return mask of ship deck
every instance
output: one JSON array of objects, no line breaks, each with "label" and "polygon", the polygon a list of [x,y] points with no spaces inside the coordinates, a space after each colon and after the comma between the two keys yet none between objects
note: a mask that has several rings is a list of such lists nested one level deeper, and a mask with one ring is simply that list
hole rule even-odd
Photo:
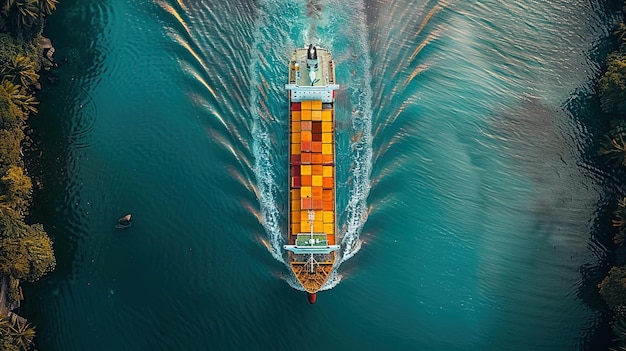
[{"label": "ship deck", "polygon": [[[333,104],[326,104],[319,100],[307,100],[300,102],[291,102],[290,143],[290,192],[289,245],[306,245],[307,234],[318,242],[325,241],[325,245],[335,245],[336,218],[335,199],[335,160],[334,115]],[[312,292],[319,290],[330,274],[334,260],[334,251],[324,255],[316,255],[316,265],[312,268],[306,256],[289,252],[290,263],[296,276],[306,290]]]}]

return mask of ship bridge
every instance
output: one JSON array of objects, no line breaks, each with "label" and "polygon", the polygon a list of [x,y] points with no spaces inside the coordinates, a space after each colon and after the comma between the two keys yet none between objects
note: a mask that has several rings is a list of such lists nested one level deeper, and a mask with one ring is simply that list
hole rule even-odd
[{"label": "ship bridge", "polygon": [[308,48],[300,49],[295,52],[291,59],[290,66],[289,83],[284,86],[290,91],[290,97],[292,102],[297,102],[305,100],[321,100],[325,103],[330,103],[334,101],[334,90],[339,89],[339,85],[335,83],[334,69],[332,57],[326,49],[317,48],[311,44]]}]

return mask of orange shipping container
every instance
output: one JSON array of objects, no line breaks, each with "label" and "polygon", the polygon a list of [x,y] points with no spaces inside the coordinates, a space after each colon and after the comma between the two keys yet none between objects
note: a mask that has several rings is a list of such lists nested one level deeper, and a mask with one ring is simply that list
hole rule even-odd
[{"label": "orange shipping container", "polygon": [[300,198],[300,189],[295,189],[291,190],[291,200],[299,200]]},{"label": "orange shipping container", "polygon": [[324,177],[323,180],[323,188],[326,189],[332,189],[334,186],[334,179],[329,177]]},{"label": "orange shipping container", "polygon": [[292,115],[291,120],[294,121],[300,121],[301,119],[301,111],[292,111]]},{"label": "orange shipping container", "polygon": [[322,175],[323,173],[323,166],[321,165],[312,165],[312,175]]},{"label": "orange shipping container", "polygon": [[311,198],[302,198],[301,201],[301,208],[306,210],[311,209],[312,209],[312,202]]},{"label": "orange shipping container", "polygon": [[301,102],[301,110],[311,110],[312,104],[312,100],[305,100]]},{"label": "orange shipping container", "polygon": [[320,100],[312,100],[311,103],[311,109],[314,110],[321,110],[322,108],[322,101]]},{"label": "orange shipping container", "polygon": [[299,143],[301,142],[301,133],[292,133],[292,138],[291,140],[292,144]]},{"label": "orange shipping container", "polygon": [[314,153],[316,154],[312,154],[312,164],[322,164],[323,162],[323,155],[319,153]]},{"label": "orange shipping container", "polygon": [[302,110],[301,113],[301,117],[302,121],[310,121],[311,119],[311,111],[309,110]]},{"label": "orange shipping container", "polygon": [[292,122],[292,127],[291,132],[294,133],[299,133],[301,130],[301,123],[299,122]]},{"label": "orange shipping container", "polygon": [[326,165],[332,165],[334,162],[334,155],[330,154],[328,155],[324,155],[323,153],[323,164]]},{"label": "orange shipping container", "polygon": [[312,154],[308,152],[303,152],[305,153],[301,153],[301,163],[304,164],[310,164],[312,161]]},{"label": "orange shipping container", "polygon": [[296,234],[300,233],[300,223],[292,223],[291,230],[292,235],[296,235]]},{"label": "orange shipping container", "polygon": [[301,153],[301,146],[298,142],[298,144],[291,144],[291,154],[294,155],[300,155]]},{"label": "orange shipping container", "polygon": [[312,186],[312,176],[310,175],[303,175],[299,178],[301,178],[300,182],[301,182],[300,186]]}]

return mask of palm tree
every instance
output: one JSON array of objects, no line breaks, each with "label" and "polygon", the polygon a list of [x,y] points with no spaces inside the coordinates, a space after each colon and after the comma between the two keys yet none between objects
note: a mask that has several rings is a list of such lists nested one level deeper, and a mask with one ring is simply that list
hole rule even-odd
[{"label": "palm tree", "polygon": [[36,114],[38,112],[35,106],[40,102],[36,100],[34,96],[25,91],[21,85],[12,83],[11,81],[4,79],[0,84],[6,92],[10,100],[16,105],[21,108],[23,112],[28,113],[32,113]]},{"label": "palm tree", "polygon": [[35,336],[35,332],[34,327],[24,321],[20,321],[18,318],[10,329],[10,331],[15,343],[19,347],[24,351],[28,350],[31,345],[33,345],[33,340]]},{"label": "palm tree", "polygon": [[59,3],[58,0],[37,0],[39,1],[39,5],[40,13],[47,15],[51,14],[53,10],[55,10],[58,3]]},{"label": "palm tree", "polygon": [[614,31],[613,30],[613,34],[617,39],[620,44],[626,39],[626,24],[625,24],[622,22],[620,22],[616,27]]},{"label": "palm tree", "polygon": [[617,218],[612,220],[612,224],[614,227],[618,227],[618,233],[615,235],[613,240],[615,244],[621,244],[624,242],[626,235],[626,197],[618,201],[618,210],[615,211],[614,214]]},{"label": "palm tree", "polygon": [[17,11],[18,19],[18,23],[25,26],[31,26],[38,17],[39,19],[40,11],[37,0],[15,0],[15,4],[17,8],[18,12]]},{"label": "palm tree", "polygon": [[1,4],[2,4],[1,8],[3,13],[5,16],[8,15],[8,14],[15,3],[15,0],[2,0]]},{"label": "palm tree", "polygon": [[4,79],[10,80],[13,84],[21,84],[22,87],[28,87],[37,83],[39,76],[36,72],[36,64],[27,56],[19,54],[12,58],[14,59],[1,69],[0,75]]},{"label": "palm tree", "polygon": [[626,143],[624,140],[624,136],[621,132],[617,136],[613,137],[609,137],[607,142],[605,148],[599,152],[604,155],[608,155],[612,158],[616,159],[622,165],[626,166]]}]

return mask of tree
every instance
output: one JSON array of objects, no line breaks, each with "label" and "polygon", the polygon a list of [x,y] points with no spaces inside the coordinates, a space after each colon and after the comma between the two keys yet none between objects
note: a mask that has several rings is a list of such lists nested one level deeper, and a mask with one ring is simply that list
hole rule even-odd
[{"label": "tree", "polygon": [[56,6],[58,5],[58,0],[37,0],[39,1],[39,5],[40,13],[47,15],[51,14],[53,10],[56,10]]},{"label": "tree", "polygon": [[21,214],[25,213],[30,202],[32,190],[32,181],[25,173],[22,167],[11,165],[7,171],[4,177],[0,178],[6,187],[7,191],[6,195],[3,196],[9,207]]},{"label": "tree", "polygon": [[7,64],[0,71],[3,81],[5,79],[15,84],[21,84],[22,87],[28,88],[36,84],[39,80],[39,76],[36,72],[38,66],[30,57],[20,54],[18,54]]},{"label": "tree", "polygon": [[609,272],[609,273],[598,286],[600,290],[600,294],[602,297],[613,310],[623,309],[626,305],[626,268],[618,267],[613,267]]},{"label": "tree", "polygon": [[614,53],[608,56],[608,68],[600,80],[600,96],[601,106],[604,111],[608,113],[612,113],[620,115],[624,115],[626,111],[626,54],[620,53]]},{"label": "tree", "polygon": [[31,27],[39,18],[40,12],[37,0],[15,0],[15,6],[17,9],[17,15],[18,23],[24,26]]},{"label": "tree", "polygon": [[20,157],[20,144],[24,136],[22,129],[18,127],[8,130],[0,130],[0,174],[4,174],[10,166],[18,164]]}]

